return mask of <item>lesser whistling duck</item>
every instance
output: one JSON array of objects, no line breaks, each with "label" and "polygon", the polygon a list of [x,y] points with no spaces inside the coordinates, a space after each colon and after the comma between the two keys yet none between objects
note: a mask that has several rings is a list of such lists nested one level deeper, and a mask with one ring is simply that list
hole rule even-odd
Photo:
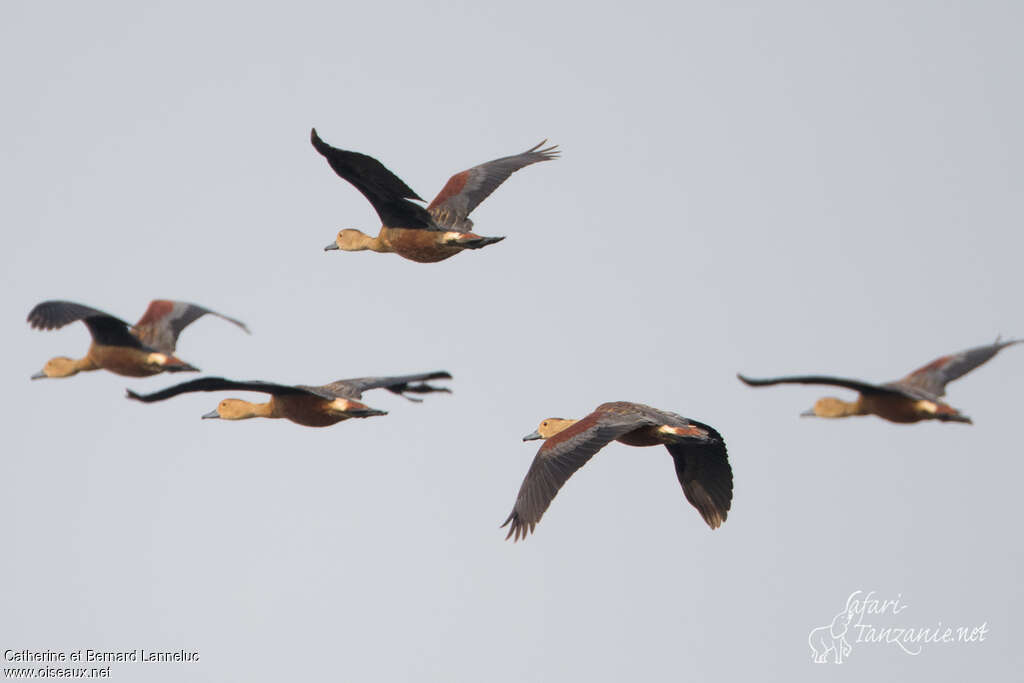
[{"label": "lesser whistling duck", "polygon": [[545,439],[523,481],[512,512],[502,526],[511,524],[507,537],[517,541],[532,532],[553,499],[568,478],[602,448],[614,440],[632,446],[665,445],[674,460],[676,473],[685,496],[712,529],[718,528],[726,519],[732,501],[733,477],[724,441],[719,433],[708,425],[641,404],[626,402],[603,403],[583,419],[575,420],[548,417],[536,430],[522,440]]},{"label": "lesser whistling duck", "polygon": [[423,200],[379,161],[367,155],[335,148],[322,141],[313,128],[311,138],[314,148],[325,157],[334,171],[357,188],[370,201],[383,224],[377,237],[371,237],[356,229],[342,229],[326,250],[393,252],[407,259],[423,263],[445,260],[465,249],[478,249],[500,241],[505,237],[485,237],[472,233],[473,222],[467,216],[514,172],[528,165],[557,158],[557,145],[541,149],[546,140],[523,153],[493,160],[453,175],[426,209],[408,200]]},{"label": "lesser whistling duck", "polygon": [[226,399],[221,401],[215,410],[203,415],[204,419],[220,418],[230,420],[239,420],[256,417],[273,418],[284,418],[301,425],[312,427],[326,427],[350,418],[362,418],[387,414],[386,411],[373,409],[359,401],[364,391],[382,388],[416,402],[421,400],[405,394],[439,392],[450,393],[449,389],[425,384],[427,380],[452,378],[448,372],[439,371],[429,373],[388,377],[372,377],[341,380],[321,386],[284,385],[258,381],[239,382],[217,377],[207,377],[172,386],[160,391],[144,395],[128,390],[127,397],[147,403],[164,400],[183,393],[231,390],[262,392],[272,395],[270,401],[265,403],[253,403],[239,399]]},{"label": "lesser whistling duck", "polygon": [[801,416],[832,418],[866,415],[874,415],[895,423],[913,423],[925,420],[936,420],[972,424],[971,419],[939,399],[945,395],[945,385],[988,361],[1004,348],[1024,340],[997,341],[995,343],[970,349],[936,359],[899,380],[882,384],[876,384],[827,376],[796,376],[765,379],[752,379],[738,374],[739,379],[752,387],[790,383],[838,386],[860,392],[856,401],[849,402],[833,397],[820,398],[809,411],[802,412]]},{"label": "lesser whistling duck", "polygon": [[27,320],[33,328],[45,330],[57,329],[76,321],[83,321],[91,334],[92,342],[86,356],[80,359],[56,357],[47,362],[42,371],[33,375],[31,379],[68,377],[83,371],[103,369],[125,376],[143,377],[165,372],[195,371],[199,369],[174,356],[177,338],[183,329],[203,315],[210,314],[228,321],[249,332],[244,323],[192,303],[164,300],[152,300],[141,319],[133,326],[118,318],[93,308],[69,301],[44,301],[30,311]]}]

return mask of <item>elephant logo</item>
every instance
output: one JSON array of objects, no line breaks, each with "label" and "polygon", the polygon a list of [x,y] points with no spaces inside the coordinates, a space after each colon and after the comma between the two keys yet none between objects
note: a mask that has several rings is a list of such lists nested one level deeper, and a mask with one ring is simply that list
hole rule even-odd
[{"label": "elephant logo", "polygon": [[852,648],[846,636],[855,613],[851,604],[854,600],[855,593],[848,598],[845,608],[835,616],[830,624],[813,629],[809,634],[808,641],[812,654],[812,658],[815,663],[826,663],[831,652],[835,663],[840,664],[849,656]]}]

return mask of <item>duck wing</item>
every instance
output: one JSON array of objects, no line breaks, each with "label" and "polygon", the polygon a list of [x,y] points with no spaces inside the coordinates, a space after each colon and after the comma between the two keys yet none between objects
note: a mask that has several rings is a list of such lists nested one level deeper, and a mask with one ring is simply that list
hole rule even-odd
[{"label": "duck wing", "polygon": [[944,356],[934,360],[903,378],[887,385],[910,391],[922,392],[936,398],[944,396],[946,384],[959,378],[990,360],[1003,348],[1020,343],[1024,340],[1011,340],[1003,342],[997,339],[993,344],[971,348],[957,353]]},{"label": "duck wing", "polygon": [[590,458],[605,446],[626,433],[643,426],[656,424],[656,421],[637,413],[625,414],[603,411],[598,409],[546,440],[537,453],[522,483],[512,511],[501,527],[511,524],[506,539],[511,538],[517,541],[531,533],[558,492],[572,474],[588,462]]},{"label": "duck wing", "polygon": [[140,394],[127,389],[127,397],[136,400],[148,403],[165,400],[183,393],[231,390],[260,392],[275,395],[310,393],[314,395],[320,395],[303,387],[284,385],[259,381],[234,381],[219,377],[204,377],[168,387],[162,390],[147,394]]},{"label": "duck wing", "polygon": [[186,302],[166,300],[152,300],[143,315],[133,328],[135,335],[145,344],[164,353],[172,354],[175,350],[178,337],[187,326],[207,314],[218,317],[234,324],[250,334],[248,327],[242,322],[198,305]]},{"label": "duck wing", "polygon": [[866,394],[894,394],[904,396],[917,397],[904,388],[888,384],[882,385],[873,384],[856,380],[827,376],[810,375],[806,376],[791,376],[761,379],[750,378],[738,373],[737,377],[746,384],[753,387],[768,386],[779,384],[802,384],[835,386],[849,389]]},{"label": "duck wing", "polygon": [[367,155],[330,146],[321,139],[314,128],[311,132],[311,144],[328,162],[335,173],[358,189],[373,206],[384,226],[396,228],[438,230],[427,210],[407,200],[412,199],[423,201],[406,184],[376,159]]},{"label": "duck wing", "polygon": [[709,442],[695,439],[665,445],[673,458],[676,472],[686,498],[711,528],[716,529],[726,520],[733,496],[733,474],[728,458],[725,442],[717,431],[708,425],[688,419],[689,424],[705,429],[713,439]]},{"label": "duck wing", "polygon": [[[360,399],[363,392],[374,389],[383,388],[416,403],[422,400],[405,395],[409,393],[430,393],[437,392],[450,393],[450,389],[443,387],[435,387],[424,382],[435,379],[451,379],[451,375],[445,371],[397,376],[369,377],[340,380],[316,388],[335,397],[355,399]],[[410,384],[413,382],[420,382],[420,384]]]},{"label": "duck wing", "polygon": [[473,224],[467,217],[477,206],[500,186],[514,172],[531,164],[558,158],[559,154],[557,144],[540,149],[548,141],[544,140],[523,153],[492,160],[453,175],[427,208],[435,223],[446,228],[462,232],[469,232]]},{"label": "duck wing", "polygon": [[127,347],[145,349],[144,344],[132,334],[128,323],[109,314],[81,304],[59,300],[49,300],[36,305],[28,315],[27,320],[32,328],[44,330],[57,329],[76,321],[82,321],[87,327],[95,343],[102,345]]}]

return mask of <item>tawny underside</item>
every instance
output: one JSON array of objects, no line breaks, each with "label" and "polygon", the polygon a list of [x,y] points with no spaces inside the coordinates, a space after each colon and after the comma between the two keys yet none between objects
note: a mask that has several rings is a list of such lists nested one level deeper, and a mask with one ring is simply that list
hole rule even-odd
[{"label": "tawny underside", "polygon": [[884,395],[875,395],[861,396],[859,402],[861,410],[864,414],[872,414],[895,423],[913,423],[924,420],[937,419],[937,415],[941,413],[954,414],[955,410],[944,404],[926,400],[918,400],[907,397],[886,394]]},{"label": "tawny underside", "polygon": [[444,260],[462,251],[463,247],[443,243],[448,233],[444,232],[416,229],[382,227],[378,238],[388,246],[394,252],[407,259],[423,263],[430,263]]},{"label": "tawny underside", "polygon": [[133,377],[145,377],[161,373],[165,368],[154,358],[163,355],[140,349],[122,346],[113,346],[101,345],[93,343],[90,347],[87,357],[96,368],[104,369],[119,375]]},{"label": "tawny underside", "polygon": [[269,403],[271,413],[266,417],[278,417],[287,419],[297,424],[312,427],[323,427],[330,426],[349,418],[347,414],[337,409],[334,402],[323,398],[306,394],[292,394],[272,397]]}]

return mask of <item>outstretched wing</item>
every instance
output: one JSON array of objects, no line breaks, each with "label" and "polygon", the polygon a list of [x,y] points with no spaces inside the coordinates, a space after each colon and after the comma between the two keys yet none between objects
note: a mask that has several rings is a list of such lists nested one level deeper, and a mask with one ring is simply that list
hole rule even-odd
[{"label": "outstretched wing", "polygon": [[935,397],[945,396],[945,385],[987,362],[1005,347],[1020,343],[1024,340],[1010,340],[1003,343],[997,339],[993,344],[973,348],[939,358],[918,369],[901,379],[887,385],[925,393]]},{"label": "outstretched wing", "polygon": [[889,385],[877,385],[855,380],[826,376],[795,376],[761,379],[753,379],[738,373],[737,377],[747,385],[755,387],[779,384],[803,384],[836,386],[854,390],[866,394],[892,394],[915,397],[902,388]]},{"label": "outstretched wing", "polygon": [[143,343],[162,352],[170,354],[175,351],[177,339],[182,330],[196,320],[207,314],[216,316],[232,323],[249,333],[247,326],[240,321],[223,315],[192,303],[166,300],[152,300],[142,318],[134,326],[133,331]]},{"label": "outstretched wing", "polygon": [[60,328],[72,322],[81,320],[85,323],[95,343],[102,345],[144,348],[143,344],[130,332],[129,326],[125,321],[93,308],[69,301],[52,300],[43,302],[34,307],[28,315],[27,320],[33,328],[47,330]]},{"label": "outstretched wing", "polygon": [[[450,393],[450,389],[443,387],[437,387],[424,383],[428,380],[439,379],[451,379],[451,375],[445,371],[399,376],[358,378],[341,380],[314,388],[336,397],[356,399],[360,399],[364,391],[380,388],[385,388],[389,391],[415,402],[422,400],[405,395],[409,393],[430,393],[437,392]],[[419,384],[409,384],[413,382],[422,382]]]},{"label": "outstretched wing", "polygon": [[655,422],[638,415],[623,415],[606,412],[595,411],[545,441],[535,457],[521,485],[513,510],[501,527],[511,524],[506,539],[511,538],[517,541],[532,532],[555,496],[571,475],[588,462],[590,458],[604,446],[630,431]]},{"label": "outstretched wing", "polygon": [[681,442],[665,446],[674,459],[676,473],[686,498],[698,511],[707,524],[714,530],[726,520],[733,496],[733,474],[728,459],[725,442],[717,431],[708,425],[689,419],[690,424],[695,425],[707,431],[714,440],[710,443],[697,440]]},{"label": "outstretched wing", "polygon": [[523,153],[490,161],[453,175],[427,208],[435,223],[449,229],[466,232],[473,226],[467,218],[470,213],[514,172],[528,165],[557,158],[559,153],[556,144],[540,150],[545,140]]},{"label": "outstretched wing", "polygon": [[407,200],[412,199],[423,201],[405,183],[374,158],[360,153],[335,148],[322,141],[314,128],[311,132],[311,142],[315,149],[324,156],[333,170],[359,190],[374,207],[384,227],[438,230],[426,209]]},{"label": "outstretched wing", "polygon": [[207,392],[227,390],[250,391],[266,393],[273,395],[311,393],[303,388],[294,386],[283,385],[259,381],[250,381],[244,382],[234,381],[219,377],[206,377],[167,387],[162,390],[148,394],[140,394],[127,389],[127,397],[133,399],[148,403],[165,400],[183,393],[198,392]]}]

